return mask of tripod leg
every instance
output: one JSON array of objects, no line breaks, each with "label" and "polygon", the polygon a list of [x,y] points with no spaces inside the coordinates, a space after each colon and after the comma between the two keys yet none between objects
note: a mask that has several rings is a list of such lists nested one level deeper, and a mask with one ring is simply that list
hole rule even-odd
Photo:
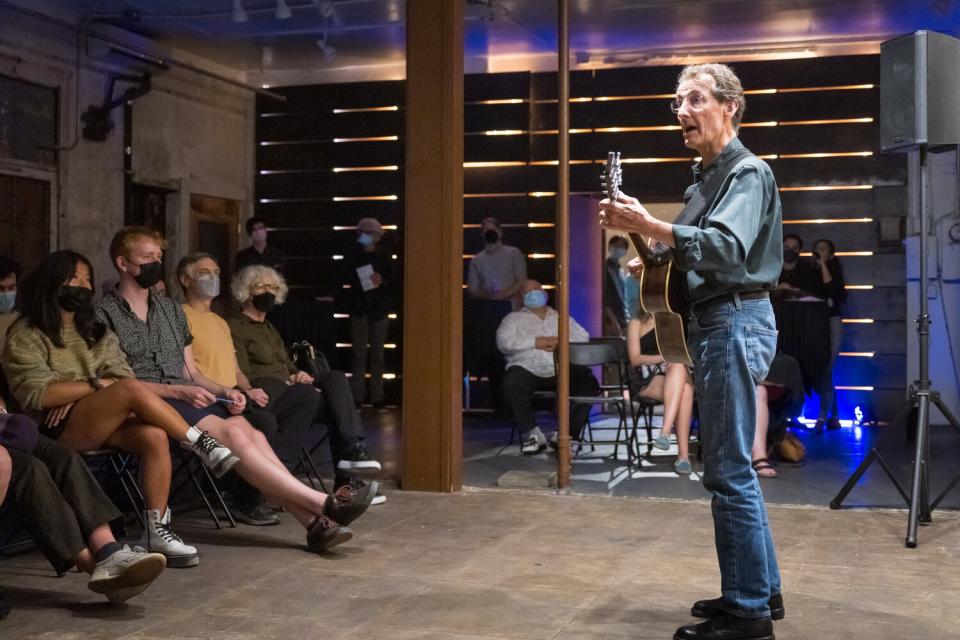
[{"label": "tripod leg", "polygon": [[909,548],[915,548],[917,544],[917,530],[920,508],[925,463],[926,449],[926,440],[928,436],[929,412],[929,397],[923,392],[918,399],[917,426],[917,436],[910,504],[908,519],[908,527],[905,545]]},{"label": "tripod leg", "polygon": [[835,510],[840,508],[846,497],[860,479],[886,443],[901,425],[905,425],[906,417],[915,404],[916,400],[915,392],[911,390],[910,397],[902,406],[887,428],[886,432],[870,451],[867,456],[849,478],[839,492],[829,504],[830,508]]},{"label": "tripod leg", "polygon": [[943,402],[938,392],[933,396],[933,402],[938,409],[956,431],[960,432],[960,421]]}]

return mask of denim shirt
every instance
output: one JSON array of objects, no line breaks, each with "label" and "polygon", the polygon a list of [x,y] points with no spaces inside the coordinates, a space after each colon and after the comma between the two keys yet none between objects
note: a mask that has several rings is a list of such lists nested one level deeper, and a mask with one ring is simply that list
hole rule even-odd
[{"label": "denim shirt", "polygon": [[[782,209],[777,186],[769,164],[754,156],[748,156],[739,162],[723,183],[716,197],[697,226],[673,225],[673,233],[676,246],[673,259],[675,266],[686,272],[690,302],[694,304],[725,293],[775,287],[782,268]],[[703,186],[704,182],[725,158],[744,146],[735,136],[710,166],[703,168],[701,162],[693,166],[695,182],[685,191],[685,202]]]}]

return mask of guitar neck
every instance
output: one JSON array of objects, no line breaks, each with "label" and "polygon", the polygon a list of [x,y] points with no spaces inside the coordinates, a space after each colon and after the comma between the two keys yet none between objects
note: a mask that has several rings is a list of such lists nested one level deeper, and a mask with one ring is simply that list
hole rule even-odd
[{"label": "guitar neck", "polygon": [[670,253],[665,254],[654,252],[649,246],[646,239],[638,233],[631,232],[627,234],[630,241],[645,266],[649,267],[658,266],[670,261]]}]

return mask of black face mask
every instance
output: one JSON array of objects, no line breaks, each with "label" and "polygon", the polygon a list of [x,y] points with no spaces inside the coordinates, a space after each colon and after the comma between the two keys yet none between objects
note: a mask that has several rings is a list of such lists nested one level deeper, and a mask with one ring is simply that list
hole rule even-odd
[{"label": "black face mask", "polygon": [[89,288],[77,286],[63,285],[58,291],[57,296],[57,300],[62,310],[69,312],[76,312],[91,307],[92,303],[93,291]]},{"label": "black face mask", "polygon": [[274,294],[269,292],[265,292],[252,297],[253,306],[259,311],[267,313],[274,307],[276,298]]},{"label": "black face mask", "polygon": [[140,271],[138,275],[134,276],[134,279],[141,288],[147,289],[153,286],[163,279],[163,266],[162,262],[158,261],[139,265]]},{"label": "black face mask", "polygon": [[784,261],[791,263],[796,262],[799,256],[799,252],[795,250],[791,249],[785,249],[783,252]]},{"label": "black face mask", "polygon": [[487,244],[492,244],[496,243],[499,239],[499,233],[495,230],[489,229],[484,232],[483,237]]}]

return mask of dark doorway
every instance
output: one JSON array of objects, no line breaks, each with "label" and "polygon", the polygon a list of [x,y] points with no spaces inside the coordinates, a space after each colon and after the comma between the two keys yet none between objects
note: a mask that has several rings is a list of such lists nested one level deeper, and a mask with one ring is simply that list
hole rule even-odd
[{"label": "dark doorway", "polygon": [[172,190],[148,185],[134,184],[131,188],[131,195],[128,209],[125,213],[125,225],[132,225],[143,226],[154,230],[164,235],[167,233],[166,224],[166,197]]}]

